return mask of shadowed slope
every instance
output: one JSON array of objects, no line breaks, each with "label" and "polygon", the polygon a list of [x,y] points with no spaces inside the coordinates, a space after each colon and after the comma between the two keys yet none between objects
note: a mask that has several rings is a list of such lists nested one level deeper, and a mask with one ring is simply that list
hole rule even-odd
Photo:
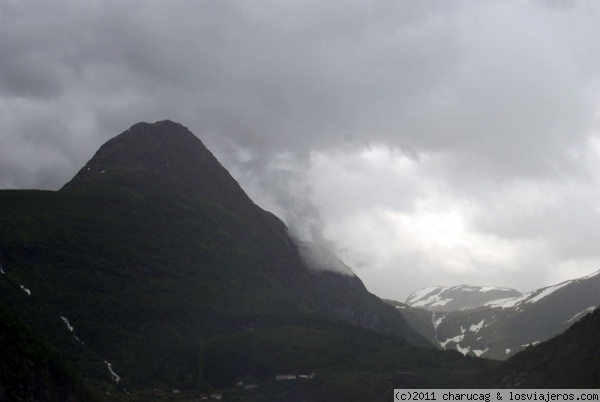
[{"label": "shadowed slope", "polygon": [[[307,269],[281,220],[254,204],[227,171],[189,130],[177,123],[163,121],[152,124],[140,123],[104,144],[78,174],[58,192],[36,191],[0,191],[0,260],[6,274],[0,276],[1,299],[28,325],[68,352],[88,377],[111,379],[104,360],[111,362],[113,370],[123,378],[122,383],[143,384],[160,381],[170,384],[197,384],[203,380],[196,364],[204,339],[254,328],[266,328],[310,322],[311,318],[342,320],[374,330],[401,335],[416,344],[430,345],[409,327],[395,310],[367,291],[359,278],[327,272],[314,272]],[[74,330],[66,329],[61,317],[67,318]],[[25,294],[21,286],[29,289],[30,295]]]}]

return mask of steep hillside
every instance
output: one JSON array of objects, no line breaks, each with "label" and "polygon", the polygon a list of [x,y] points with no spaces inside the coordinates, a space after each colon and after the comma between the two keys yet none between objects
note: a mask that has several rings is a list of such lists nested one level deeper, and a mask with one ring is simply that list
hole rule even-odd
[{"label": "steep hillside", "polygon": [[226,170],[191,132],[176,122],[164,121],[152,124],[140,123],[104,144],[76,176],[59,191],[0,191],[0,300],[25,324],[62,350],[87,377],[101,382],[106,391],[130,386],[163,384],[180,387],[197,387],[206,379],[198,366],[205,340],[249,330],[304,324],[315,319],[340,320],[380,332],[399,335],[416,344],[427,346],[428,342],[409,327],[396,310],[368,292],[357,276],[308,270],[281,220],[255,205]]},{"label": "steep hillside", "polygon": [[491,388],[586,388],[591,389],[600,387],[600,334],[600,309],[596,309],[593,313],[588,314],[574,324],[564,333],[536,346],[531,346],[504,362],[496,369],[486,375],[482,384]]},{"label": "steep hillside", "polygon": [[32,334],[0,306],[0,401],[62,402],[67,400],[72,402],[97,401],[83,384],[81,379],[60,353],[46,344],[38,337]]},{"label": "steep hillside", "polygon": [[[520,296],[488,301],[481,307],[456,311],[438,311],[437,307],[429,309],[417,308],[402,303],[391,302],[417,331],[442,348],[458,350],[462,353],[494,359],[505,359],[530,345],[539,343],[561,333],[584,315],[600,304],[600,270],[592,275],[532,291]],[[430,296],[421,300],[434,300]]]}]

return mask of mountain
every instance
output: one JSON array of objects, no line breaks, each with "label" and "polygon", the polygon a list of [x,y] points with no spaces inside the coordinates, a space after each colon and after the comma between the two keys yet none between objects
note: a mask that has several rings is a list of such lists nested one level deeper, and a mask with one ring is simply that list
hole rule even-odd
[{"label": "mountain", "polygon": [[425,288],[411,294],[407,298],[405,303],[413,307],[420,307],[437,311],[452,311],[470,309],[483,306],[488,302],[499,299],[509,298],[521,296],[521,293],[513,289],[507,288],[487,287],[463,285],[449,287],[437,286]]},{"label": "mountain", "polygon": [[[561,333],[584,315],[594,310],[600,303],[600,271],[588,276],[543,288],[518,296],[486,301],[482,306],[453,311],[439,311],[436,299],[443,300],[439,295],[451,296],[447,290],[438,292],[437,288],[429,292],[417,292],[412,295],[422,295],[421,299],[413,296],[408,299],[413,305],[396,302],[391,302],[417,331],[442,348],[458,350],[462,353],[494,359],[505,359],[530,345],[534,345]],[[431,306],[428,309],[413,306],[418,304]],[[450,305],[449,301],[444,307]]]},{"label": "mountain", "polygon": [[[553,386],[552,379],[561,374],[557,367],[551,371],[542,364],[561,364],[597,375],[597,320],[586,316],[562,337],[527,349],[503,363],[458,354],[506,357],[505,344],[531,343],[549,333],[558,333],[597,305],[600,273],[518,296],[508,289],[465,287],[431,289],[410,301],[428,306],[431,310],[396,302],[393,307],[371,294],[347,266],[330,255],[319,259],[320,270],[312,270],[310,259],[327,251],[292,239],[280,219],[258,207],[197,137],[179,123],[164,121],[151,124],[139,123],[104,144],[84,167],[60,191],[0,190],[0,344],[3,358],[0,362],[0,400],[91,401],[199,400],[209,391],[230,400],[261,401],[342,400],[362,402],[390,400],[394,388],[479,388],[486,384]],[[440,311],[441,304],[460,310]],[[449,350],[438,350],[427,339]],[[543,351],[543,359],[532,352]]]},{"label": "mountain", "polygon": [[566,389],[570,388],[593,389],[600,387],[600,339],[598,335],[600,331],[600,308],[586,315],[574,324],[565,332],[551,339],[536,346],[531,346],[507,360],[493,370],[489,371],[481,381],[483,386],[491,388],[561,388]]},{"label": "mountain", "polygon": [[[413,344],[431,348],[431,344],[411,328],[396,310],[367,291],[360,279],[351,273],[316,271],[307,268],[297,245],[292,241],[282,220],[256,206],[201,141],[186,128],[169,120],[152,124],[139,123],[104,144],[72,180],[58,191],[0,190],[0,302],[26,326],[62,352],[83,376],[104,392],[133,387],[198,388],[215,381],[207,367],[220,367],[214,349],[220,345],[216,340],[242,333],[268,334],[279,328],[309,328],[331,340],[362,328],[401,337],[397,342],[407,351]],[[289,367],[282,363],[262,372],[260,381],[274,374],[270,370]],[[247,365],[238,375],[250,375],[255,368]],[[347,326],[330,326],[339,322]]]}]

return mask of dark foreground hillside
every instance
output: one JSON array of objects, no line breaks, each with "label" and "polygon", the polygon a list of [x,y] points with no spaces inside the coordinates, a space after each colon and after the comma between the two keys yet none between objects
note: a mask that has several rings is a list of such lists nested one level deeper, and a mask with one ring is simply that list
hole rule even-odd
[{"label": "dark foreground hillside", "polygon": [[[345,323],[349,327],[335,331],[350,333],[357,327],[399,337],[405,347],[432,345],[410,328],[396,310],[368,292],[357,276],[308,269],[282,221],[255,205],[199,139],[180,124],[164,121],[151,124],[139,123],[104,144],[76,176],[59,191],[0,191],[0,302],[26,326],[64,354],[77,370],[104,394],[139,388],[194,390],[227,385],[209,367],[223,367],[211,354],[216,340],[242,333],[289,327],[311,328],[321,331],[324,324]],[[258,350],[270,356],[287,350],[295,342],[283,343],[278,350]],[[326,359],[313,361],[315,370],[335,363]],[[264,371],[257,381],[275,374],[276,365],[270,372]],[[239,350],[243,354],[257,351]]]},{"label": "dark foreground hillside", "polygon": [[532,346],[499,365],[496,369],[486,374],[483,382],[492,388],[600,388],[600,308],[591,313],[574,324],[564,333],[536,346]]},{"label": "dark foreground hillside", "polygon": [[65,360],[61,353],[44,343],[39,337],[32,334],[13,317],[0,307],[0,402],[24,401],[39,402],[58,402],[63,401],[82,402],[99,400],[92,397],[90,391],[84,386],[81,378]]}]

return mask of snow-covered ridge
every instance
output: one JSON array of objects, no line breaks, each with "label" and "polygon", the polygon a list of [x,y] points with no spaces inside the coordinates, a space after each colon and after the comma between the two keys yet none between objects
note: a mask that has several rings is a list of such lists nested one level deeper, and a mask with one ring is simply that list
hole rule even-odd
[{"label": "snow-covered ridge", "polygon": [[439,293],[440,290],[445,288],[444,287],[438,286],[432,286],[434,287],[429,287],[418,290],[409,295],[406,300],[406,304],[409,304],[414,306],[414,303],[417,303],[422,300],[428,295],[435,292]]},{"label": "snow-covered ridge", "polygon": [[[551,285],[522,294],[510,295],[512,289],[468,286],[438,286],[425,288],[413,293],[407,298],[408,322],[416,328],[427,328],[421,333],[444,349],[452,349],[468,355],[497,359],[505,359],[527,347],[536,345],[563,331],[587,314],[594,311],[600,303],[600,270],[593,274]],[[536,328],[526,333],[515,331],[515,328],[530,328]],[[481,301],[480,307],[464,308]],[[497,297],[478,298],[483,295]]]},{"label": "snow-covered ridge", "polygon": [[411,306],[441,311],[451,311],[471,309],[481,307],[487,302],[504,297],[512,297],[521,295],[518,291],[508,288],[494,287],[484,286],[459,285],[457,286],[434,286],[421,289],[411,294],[406,300],[406,304]]},{"label": "snow-covered ridge", "polygon": [[562,282],[558,284],[535,290],[518,297],[499,299],[490,301],[484,304],[484,306],[491,307],[509,308],[518,307],[525,303],[537,303],[558,290],[569,285],[576,284],[600,274],[600,270],[590,275],[584,277]]}]

